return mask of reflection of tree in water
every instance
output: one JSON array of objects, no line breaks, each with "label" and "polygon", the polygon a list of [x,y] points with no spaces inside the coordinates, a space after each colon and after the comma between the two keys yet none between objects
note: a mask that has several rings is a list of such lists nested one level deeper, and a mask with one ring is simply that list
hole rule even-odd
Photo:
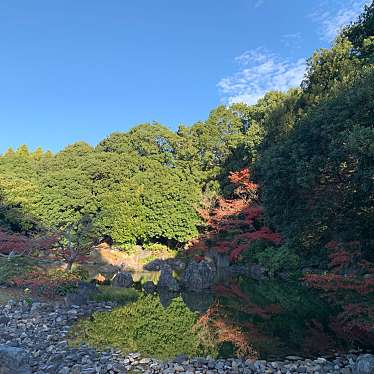
[{"label": "reflection of tree in water", "polygon": [[[328,324],[330,315],[336,311],[319,298],[316,292],[307,289],[294,284],[286,283],[282,284],[271,281],[263,282],[256,282],[246,279],[239,279],[235,282],[219,285],[214,289],[219,297],[219,308],[215,308],[216,319],[224,322],[224,326],[232,328],[232,336],[241,332],[242,336],[246,336],[248,345],[262,357],[277,357],[292,353],[305,356],[316,355],[323,352],[325,354],[339,348],[338,344],[331,331]],[[213,314],[209,311],[211,319]],[[237,348],[234,343],[233,350]],[[218,327],[217,323],[212,327]]]}]

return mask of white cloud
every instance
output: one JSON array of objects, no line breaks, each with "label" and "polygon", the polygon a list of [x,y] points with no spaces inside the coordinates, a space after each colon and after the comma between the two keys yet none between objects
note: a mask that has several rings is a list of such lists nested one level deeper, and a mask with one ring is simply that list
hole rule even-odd
[{"label": "white cloud", "polygon": [[295,61],[285,60],[274,54],[270,53],[263,49],[255,49],[257,50],[246,51],[235,59],[238,63],[241,69],[233,75],[222,79],[218,84],[222,97],[223,101],[229,104],[240,102],[249,104],[253,104],[267,92],[271,90],[276,90],[285,91],[300,84],[303,78],[306,66],[306,61],[302,58]]},{"label": "white cloud", "polygon": [[322,40],[330,42],[334,40],[343,26],[344,26],[355,20],[362,11],[363,11],[364,5],[370,3],[372,0],[339,0],[338,5],[324,2],[320,3],[318,9],[309,16],[320,25],[319,33]]}]

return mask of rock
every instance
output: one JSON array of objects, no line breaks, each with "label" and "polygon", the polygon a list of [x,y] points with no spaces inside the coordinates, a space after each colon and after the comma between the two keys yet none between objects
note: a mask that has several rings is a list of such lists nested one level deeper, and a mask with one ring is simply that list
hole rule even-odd
[{"label": "rock", "polygon": [[291,361],[295,361],[302,360],[302,358],[298,356],[290,355],[291,356],[286,356],[285,358]]},{"label": "rock", "polygon": [[170,266],[166,265],[161,271],[160,277],[157,286],[160,289],[168,290],[174,292],[178,292],[180,288],[178,283],[176,279],[173,277],[172,270]]},{"label": "rock", "polygon": [[156,259],[148,263],[143,266],[143,269],[147,271],[160,271],[165,265],[165,264],[164,260],[160,259]]},{"label": "rock", "polygon": [[144,292],[148,294],[152,294],[156,292],[157,288],[157,287],[152,281],[148,281],[143,284],[143,288]]},{"label": "rock", "polygon": [[0,326],[1,324],[6,325],[10,320],[8,317],[4,316],[0,316]]},{"label": "rock", "polygon": [[216,274],[216,268],[213,262],[209,262],[205,260],[199,262],[193,261],[189,263],[185,272],[182,280],[184,287],[192,291],[198,291],[211,288],[214,282]]},{"label": "rock", "polygon": [[182,260],[175,258],[170,258],[165,260],[166,264],[170,266],[173,269],[171,270],[177,271],[184,270],[185,268],[185,264]]},{"label": "rock", "polygon": [[112,279],[112,286],[115,287],[126,288],[130,288],[133,284],[133,280],[132,275],[130,272],[122,271],[114,275]]},{"label": "rock", "polygon": [[5,345],[0,345],[0,374],[31,374],[31,369],[29,363],[29,358],[25,351],[20,348],[12,347]]},{"label": "rock", "polygon": [[96,291],[96,285],[92,283],[89,283],[81,282],[76,290],[66,295],[65,299],[65,303],[68,305],[81,305],[86,304],[89,300],[91,293]]},{"label": "rock", "polygon": [[354,374],[370,374],[374,373],[374,355],[370,354],[363,354],[358,357],[354,370]]},{"label": "rock", "polygon": [[165,268],[166,268],[170,267],[172,270],[177,271],[183,270],[185,268],[185,264],[182,260],[175,258],[164,259],[156,259],[150,262],[143,266],[143,269],[147,271],[159,271]]}]

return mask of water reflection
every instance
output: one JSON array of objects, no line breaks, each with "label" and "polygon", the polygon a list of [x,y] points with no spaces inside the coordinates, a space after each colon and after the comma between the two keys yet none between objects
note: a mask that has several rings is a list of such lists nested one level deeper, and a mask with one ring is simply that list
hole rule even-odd
[{"label": "water reflection", "polygon": [[[204,293],[188,292],[175,293],[163,292],[159,294],[162,303],[166,308],[174,297],[181,295],[187,307],[202,314],[211,313],[213,307],[216,313],[215,320],[239,329],[245,334],[251,347],[258,352],[259,357],[270,359],[277,359],[289,355],[308,357],[333,354],[357,347],[350,343],[349,338],[337,337],[331,327],[331,323],[339,311],[338,308],[321,298],[318,292],[304,287],[297,283],[273,281],[256,281],[244,278],[236,278],[217,284],[213,291]],[[228,344],[223,344],[221,356],[229,356],[233,354],[233,348]]]}]

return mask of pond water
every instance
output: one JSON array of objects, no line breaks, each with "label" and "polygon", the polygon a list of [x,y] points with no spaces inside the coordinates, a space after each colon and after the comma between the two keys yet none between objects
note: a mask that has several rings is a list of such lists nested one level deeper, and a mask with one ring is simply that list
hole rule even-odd
[{"label": "pond water", "polygon": [[[203,315],[214,307],[219,317],[227,325],[239,328],[244,332],[249,343],[262,359],[278,359],[291,355],[305,357],[328,356],[354,349],[361,348],[368,352],[373,345],[369,342],[360,346],[352,340],[350,334],[344,330],[344,325],[336,323],[336,317],[341,310],[314,290],[304,287],[297,283],[274,281],[256,281],[240,277],[217,285],[213,292],[205,293],[184,292],[177,294],[162,292],[159,296],[162,303],[166,308],[174,297],[181,296],[184,302],[188,308]],[[229,344],[223,344],[221,351],[221,357],[228,357],[233,355],[233,346]]]}]

